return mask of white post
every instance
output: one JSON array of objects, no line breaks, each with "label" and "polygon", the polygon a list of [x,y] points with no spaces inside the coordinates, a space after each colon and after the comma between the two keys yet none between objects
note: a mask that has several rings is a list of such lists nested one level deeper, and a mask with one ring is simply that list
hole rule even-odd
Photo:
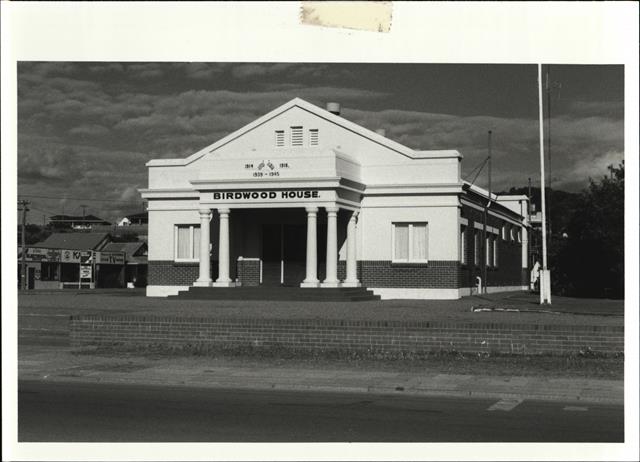
[{"label": "white post", "polygon": [[301,287],[318,287],[319,283],[317,276],[317,217],[318,207],[307,207],[307,231],[306,254],[306,279],[301,283]]},{"label": "white post", "polygon": [[326,259],[326,277],[321,286],[324,287],[338,287],[340,284],[337,278],[337,261],[338,257],[337,250],[337,217],[338,207],[327,207],[327,236]]},{"label": "white post", "polygon": [[215,287],[232,287],[236,284],[230,280],[229,273],[230,256],[229,247],[229,218],[230,210],[222,208],[218,209],[219,215],[219,257],[219,267],[218,278],[213,285]]},{"label": "white post", "polygon": [[544,137],[543,122],[542,78],[542,65],[538,63],[538,86],[539,108],[539,126],[540,148],[541,187],[542,228],[542,250],[543,264],[540,281],[540,304],[551,304],[551,294],[550,275],[548,271],[547,260],[546,229],[545,183],[544,150],[543,135]]},{"label": "white post", "polygon": [[199,265],[199,278],[195,281],[194,286],[200,286],[207,287],[211,286],[212,280],[210,276],[210,253],[209,249],[210,233],[210,221],[212,216],[211,209],[199,209],[200,219]]},{"label": "white post", "polygon": [[358,212],[354,210],[349,220],[347,227],[347,249],[346,272],[346,278],[342,285],[345,287],[359,287],[360,284],[357,278],[357,269],[356,246],[356,221]]}]

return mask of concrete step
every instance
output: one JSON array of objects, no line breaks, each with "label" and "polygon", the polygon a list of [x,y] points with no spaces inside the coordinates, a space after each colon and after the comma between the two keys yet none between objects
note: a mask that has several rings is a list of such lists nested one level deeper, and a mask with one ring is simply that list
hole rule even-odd
[{"label": "concrete step", "polygon": [[294,301],[358,301],[379,300],[380,298],[364,287],[354,288],[310,288],[288,287],[247,287],[225,288],[203,287],[192,287],[187,291],[182,291],[177,295],[168,298],[200,300],[271,300]]}]

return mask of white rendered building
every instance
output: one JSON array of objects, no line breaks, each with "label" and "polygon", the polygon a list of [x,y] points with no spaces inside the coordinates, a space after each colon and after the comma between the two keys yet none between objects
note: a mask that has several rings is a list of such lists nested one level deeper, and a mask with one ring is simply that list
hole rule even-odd
[{"label": "white rendered building", "polygon": [[[157,159],[149,161],[149,186],[140,193],[149,202],[148,296],[169,296],[194,286],[231,287],[236,286],[367,287],[383,298],[455,299],[473,292],[480,281],[492,291],[526,289],[528,280],[527,261],[527,196],[488,197],[487,192],[461,180],[461,155],[457,150],[423,151],[411,149],[340,117],[337,103],[329,103],[326,110],[296,98],[185,159]],[[486,281],[477,280],[486,266]],[[488,203],[487,221],[484,225],[484,208]]]}]

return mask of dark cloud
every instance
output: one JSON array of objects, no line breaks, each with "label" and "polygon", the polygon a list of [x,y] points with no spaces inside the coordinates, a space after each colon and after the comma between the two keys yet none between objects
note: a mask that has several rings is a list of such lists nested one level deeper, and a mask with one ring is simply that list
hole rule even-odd
[{"label": "dark cloud", "polygon": [[[520,102],[506,100],[485,111],[461,111],[458,106],[473,103],[483,93],[476,79],[467,89],[451,69],[447,71],[455,82],[439,79],[427,85],[416,64],[398,80],[390,79],[397,66],[380,67],[348,65],[272,63],[241,64],[223,63],[20,63],[18,89],[18,159],[19,189],[21,193],[45,192],[52,196],[100,198],[114,202],[95,202],[93,213],[113,219],[140,200],[137,189],[147,183],[146,161],[152,158],[183,157],[197,151],[297,96],[322,107],[328,100],[341,102],[345,118],[371,129],[385,128],[388,137],[415,149],[458,149],[464,156],[463,171],[465,175],[487,155],[487,130],[493,130],[494,188],[520,186],[539,175],[537,105],[528,91]],[[586,185],[589,177],[606,173],[606,166],[623,158],[623,104],[616,99],[587,98],[581,93],[579,98],[566,94],[553,101],[551,178],[555,186],[578,189]],[[519,70],[510,82],[508,72],[504,72],[504,86],[512,99],[522,74]],[[445,90],[455,102],[444,112],[430,110],[435,100],[446,106]],[[44,204],[59,214],[61,205],[57,199]],[[486,181],[481,174],[478,185]]]}]

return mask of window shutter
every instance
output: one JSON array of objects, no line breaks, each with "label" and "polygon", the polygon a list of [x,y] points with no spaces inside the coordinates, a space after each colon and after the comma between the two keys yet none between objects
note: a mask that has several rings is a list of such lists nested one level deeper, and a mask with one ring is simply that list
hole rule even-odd
[{"label": "window shutter", "polygon": [[276,147],[284,147],[285,143],[285,137],[284,130],[276,130],[275,133],[275,141]]},{"label": "window shutter", "polygon": [[310,129],[309,132],[309,144],[312,146],[317,146],[319,143],[319,133],[318,129]]},{"label": "window shutter", "polygon": [[303,128],[300,126],[294,126],[296,127],[291,127],[291,145],[294,146],[303,146]]}]

